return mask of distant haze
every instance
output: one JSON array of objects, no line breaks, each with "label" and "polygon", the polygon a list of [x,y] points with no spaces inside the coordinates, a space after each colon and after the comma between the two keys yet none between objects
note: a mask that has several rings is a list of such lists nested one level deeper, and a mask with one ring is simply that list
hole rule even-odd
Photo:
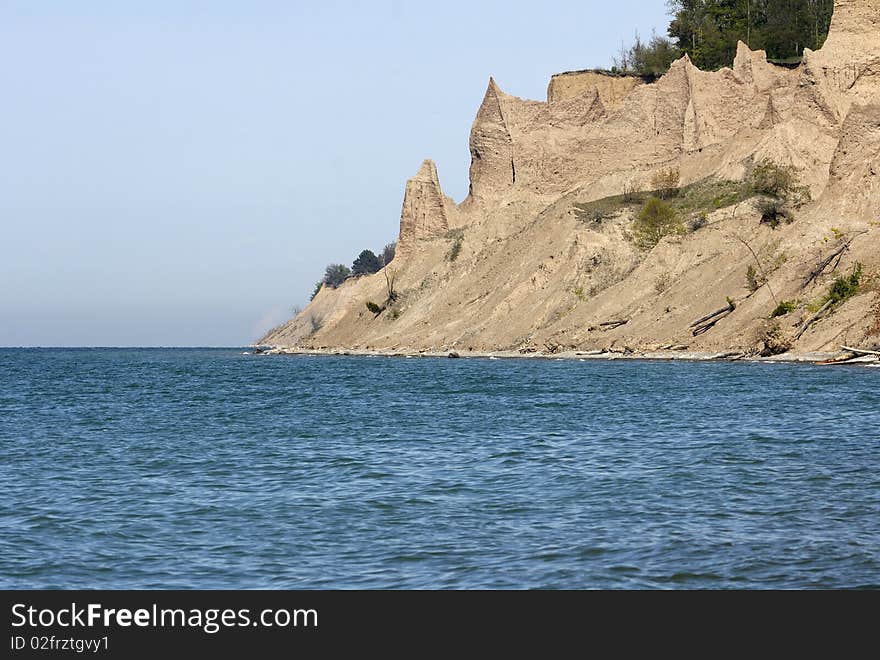
[{"label": "distant haze", "polygon": [[0,225],[0,345],[243,345],[290,315],[292,306],[304,304],[328,262],[350,263],[362,248],[378,249],[396,238],[404,183],[428,156],[436,160],[443,189],[460,202],[467,194],[468,132],[491,74],[506,93],[544,100],[549,77],[555,72],[609,65],[613,54],[636,33],[664,32],[667,21],[664,0],[603,2],[372,2],[40,2],[7,0],[0,7]]}]

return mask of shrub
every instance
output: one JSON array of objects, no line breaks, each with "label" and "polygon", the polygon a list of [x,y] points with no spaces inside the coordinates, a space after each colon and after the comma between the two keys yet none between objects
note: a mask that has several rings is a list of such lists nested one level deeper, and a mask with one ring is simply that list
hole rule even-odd
[{"label": "shrub", "polygon": [[383,271],[386,281],[387,301],[392,303],[396,301],[398,297],[398,294],[395,289],[396,272],[392,268],[387,268]]},{"label": "shrub", "polygon": [[353,276],[357,277],[372,274],[377,272],[381,269],[382,265],[378,257],[370,250],[363,250],[353,263],[351,271]]},{"label": "shrub", "polygon": [[768,225],[775,230],[781,223],[790,224],[794,219],[793,215],[782,200],[773,198],[760,198],[756,204],[757,209],[761,215],[761,222]]},{"label": "shrub", "polygon": [[457,259],[460,254],[462,247],[463,241],[463,237],[460,233],[459,235],[455,236],[446,257],[447,261],[453,262]]},{"label": "shrub", "polygon": [[796,309],[797,305],[795,301],[781,301],[771,314],[771,318],[776,318],[784,316],[792,312]]},{"label": "shrub", "polygon": [[779,165],[766,158],[754,166],[751,175],[751,183],[753,190],[757,193],[782,198],[795,184],[795,175],[793,167]]},{"label": "shrub", "polygon": [[653,248],[664,236],[682,233],[683,228],[676,212],[669,204],[656,197],[650,197],[639,213],[633,226],[634,237],[638,246],[644,249]]},{"label": "shrub", "polygon": [[603,222],[607,217],[605,213],[600,209],[594,209],[591,213],[587,214],[587,218],[594,223],[599,224]]},{"label": "shrub", "polygon": [[641,201],[641,196],[639,192],[640,184],[636,179],[632,179],[632,180],[625,182],[623,186],[623,193],[622,198],[625,203],[637,203]]},{"label": "shrub", "polygon": [[323,318],[312,314],[309,318],[310,325],[311,329],[311,334],[317,333],[323,326]]},{"label": "shrub", "polygon": [[381,262],[383,266],[386,266],[392,262],[395,256],[396,252],[397,242],[395,241],[388,244],[383,248],[381,258]]},{"label": "shrub", "polygon": [[859,292],[863,270],[862,263],[855,263],[852,273],[848,276],[842,276],[835,279],[824,299],[824,303],[831,302],[835,305],[843,302],[854,296]]},{"label": "shrub", "polygon": [[765,158],[759,163],[755,165],[751,173],[750,182],[752,188],[755,193],[782,200],[786,200],[797,206],[810,200],[809,188],[799,184],[798,171],[793,165],[783,166]]},{"label": "shrub", "polygon": [[381,314],[384,309],[377,304],[371,301],[367,301],[365,304],[367,309],[372,313],[377,316]]},{"label": "shrub", "polygon": [[623,45],[618,56],[614,58],[612,70],[626,74],[635,74],[647,78],[656,79],[668,71],[672,62],[680,56],[680,51],[670,40],[654,33],[649,41],[645,42],[636,33],[633,45],[628,48]]},{"label": "shrub", "polygon": [[333,288],[337,288],[347,279],[351,276],[351,271],[347,266],[340,264],[331,264],[326,267],[323,283]]},{"label": "shrub", "polygon": [[680,172],[678,168],[671,168],[666,170],[661,170],[653,174],[651,180],[651,186],[656,192],[657,196],[663,199],[670,199],[679,195],[680,189]]},{"label": "shrub", "polygon": [[314,289],[310,297],[310,301],[315,300],[313,299],[317,296],[324,284],[324,280],[319,280],[316,284]]},{"label": "shrub", "polygon": [[790,337],[786,335],[778,323],[775,323],[765,328],[760,337],[763,344],[761,355],[767,357],[782,354],[791,350],[793,343]]},{"label": "shrub", "polygon": [[765,282],[764,278],[758,272],[754,265],[749,265],[746,272],[746,288],[751,292],[757,291]]},{"label": "shrub", "polygon": [[708,213],[705,211],[703,211],[692,220],[691,227],[691,231],[695,232],[703,228],[708,225]]},{"label": "shrub", "polygon": [[670,288],[673,282],[673,279],[670,273],[666,272],[659,276],[655,283],[655,290],[658,294],[662,294]]}]

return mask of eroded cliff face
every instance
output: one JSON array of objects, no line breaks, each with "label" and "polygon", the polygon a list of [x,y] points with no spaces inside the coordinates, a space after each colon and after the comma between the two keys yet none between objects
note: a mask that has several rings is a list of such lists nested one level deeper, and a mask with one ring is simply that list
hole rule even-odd
[{"label": "eroded cliff face", "polygon": [[580,97],[585,93],[596,91],[604,107],[610,111],[616,110],[622,102],[632,91],[635,87],[644,83],[640,77],[634,76],[620,76],[594,71],[577,71],[558,74],[551,77],[547,92],[547,101],[551,104]]},{"label": "eroded cliff face", "polygon": [[[880,0],[837,0],[830,35],[823,50],[805,53],[804,63],[795,71],[767,63],[765,54],[740,44],[733,67],[715,72],[699,71],[685,56],[654,84],[583,73],[554,76],[545,102],[508,96],[491,78],[471,132],[470,194],[459,206],[442,193],[434,164],[427,160],[405,187],[398,256],[384,273],[347,282],[336,290],[323,289],[304,312],[260,343],[287,346],[401,350],[541,350],[548,345],[579,349],[681,347],[697,351],[758,348],[771,311],[783,300],[797,301],[799,310],[777,321],[793,337],[833,277],[862,262],[869,284],[880,262]],[[796,222],[774,230],[766,226],[752,204],[718,205],[704,227],[685,236],[667,237],[648,253],[637,249],[630,238],[634,210],[623,206],[602,217],[583,217],[583,205],[633,189],[647,190],[652,173],[671,167],[680,169],[683,183],[742,180],[755,162],[766,158],[798,168],[815,201],[797,211]],[[796,351],[831,350],[839,343],[872,342],[876,295],[869,287],[808,330],[794,344]],[[727,298],[737,301],[736,310],[704,334],[693,336],[692,321],[724,305]],[[823,255],[852,240],[836,265],[804,284]],[[770,281],[755,292],[747,290],[745,272],[756,256]],[[396,298],[378,318],[366,310],[365,302],[386,301],[388,274],[394,278]],[[612,320],[627,320],[618,326],[601,325]]]},{"label": "eroded cliff face", "polygon": [[450,227],[450,217],[456,217],[457,211],[454,201],[444,195],[441,189],[435,163],[427,159],[413,178],[407,181],[401,215],[398,242],[399,254],[406,256],[419,241],[444,234]]}]

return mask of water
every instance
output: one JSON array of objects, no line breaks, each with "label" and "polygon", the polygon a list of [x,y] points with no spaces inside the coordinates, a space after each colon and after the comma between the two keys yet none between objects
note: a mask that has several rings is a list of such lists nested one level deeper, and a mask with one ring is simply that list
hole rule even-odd
[{"label": "water", "polygon": [[237,350],[0,350],[0,588],[551,588],[880,587],[880,369],[751,364],[450,360],[340,357],[254,357]]}]

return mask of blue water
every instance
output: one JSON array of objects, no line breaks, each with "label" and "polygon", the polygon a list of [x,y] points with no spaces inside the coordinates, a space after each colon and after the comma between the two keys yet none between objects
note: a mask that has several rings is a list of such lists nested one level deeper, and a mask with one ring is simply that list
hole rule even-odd
[{"label": "blue water", "polygon": [[880,587],[880,369],[753,364],[451,360],[341,357],[254,357],[237,350],[0,349],[0,588],[721,588]]}]

